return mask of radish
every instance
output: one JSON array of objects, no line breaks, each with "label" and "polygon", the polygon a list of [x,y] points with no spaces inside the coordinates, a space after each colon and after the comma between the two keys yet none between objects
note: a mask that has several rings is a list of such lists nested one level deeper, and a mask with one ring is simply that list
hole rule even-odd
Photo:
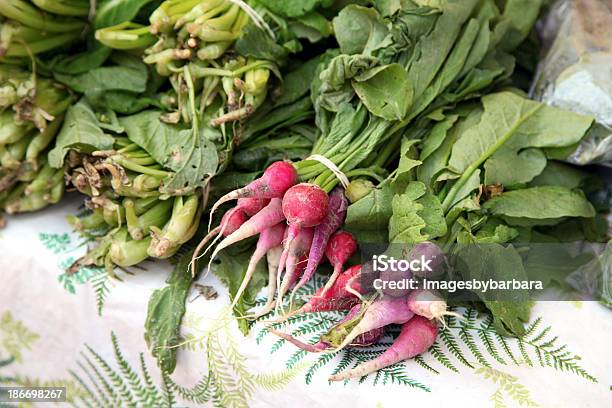
[{"label": "radish", "polygon": [[323,295],[323,288],[318,289],[314,296],[312,296],[308,302],[301,307],[275,320],[269,322],[276,323],[284,321],[290,317],[298,314],[307,313],[312,313],[324,311],[336,311],[349,310],[355,305],[359,303],[359,298],[353,294],[362,292],[359,282],[351,284],[351,291],[347,290],[349,283],[359,277],[361,272],[361,265],[356,265],[341,273],[335,284]]},{"label": "radish", "polygon": [[[303,228],[314,227],[318,225],[325,219],[329,207],[328,203],[329,199],[327,193],[317,185],[306,183],[301,183],[288,189],[283,198],[282,205],[282,210],[288,224],[287,232],[287,236],[283,244],[283,251],[281,258],[277,280],[277,285],[281,273],[286,264],[291,265],[287,260],[290,251],[303,250],[309,251],[311,247],[305,248],[303,241],[297,248],[293,249],[293,242]],[[282,290],[279,287],[279,294],[277,306],[281,304],[282,297],[281,292],[285,293],[288,288],[288,279],[286,285],[283,281]]]},{"label": "radish", "polygon": [[410,288],[406,287],[401,289],[396,287],[392,288],[388,287],[390,282],[398,283],[412,278],[412,274],[411,270],[406,270],[394,269],[388,266],[386,269],[380,272],[380,279],[385,285],[382,290],[383,294],[393,297],[403,297],[407,296],[410,292]]},{"label": "radish", "polygon": [[[298,289],[311,279],[322,259],[331,236],[341,226],[345,219],[348,203],[342,188],[336,188],[331,193],[329,197],[328,208],[328,212],[325,218],[320,224],[315,227],[313,242],[309,252],[307,265],[303,275],[299,282],[294,288],[291,295],[291,299]],[[341,272],[342,265],[340,265],[337,273]]]},{"label": "radish", "polygon": [[280,161],[271,164],[264,172],[261,177],[253,181],[246,186],[228,193],[219,199],[213,206],[210,213],[209,230],[212,220],[212,216],[219,206],[228,201],[241,198],[256,198],[263,199],[282,198],[286,191],[298,181],[298,175],[296,170],[290,163]]},{"label": "radish", "polygon": [[399,298],[384,297],[376,300],[367,306],[360,321],[355,325],[342,342],[336,349],[339,350],[347,346],[358,336],[371,330],[393,324],[403,324],[412,318],[414,314],[408,307],[407,299]]},{"label": "radish", "polygon": [[440,277],[445,271],[447,263],[445,254],[437,244],[427,241],[417,244],[412,250],[410,256],[410,262],[415,260],[424,261],[422,260],[430,261],[428,265],[431,270],[416,270],[412,273],[420,277],[431,279]]},{"label": "radish", "polygon": [[[281,304],[284,296],[292,284],[296,282],[299,275],[304,269],[307,263],[307,256],[312,245],[314,233],[314,229],[307,227],[300,230],[295,239],[291,241],[285,239],[285,246],[289,246],[288,250],[284,250],[281,259],[277,274],[277,285],[279,282],[281,273],[285,270],[285,274],[281,284],[279,286],[277,297],[277,306]],[[300,264],[303,268],[297,268]]]},{"label": "radish", "polygon": [[448,306],[444,299],[434,292],[422,289],[418,289],[410,292],[407,299],[407,304],[410,310],[417,315],[430,319],[434,319],[440,322],[441,324],[446,325],[444,318],[447,315],[451,315],[460,318],[464,317],[452,311],[447,310]]},{"label": "radish", "polygon": [[231,306],[233,308],[240,298],[250,281],[258,263],[266,254],[269,250],[282,244],[284,233],[286,228],[284,223],[279,223],[274,226],[268,228],[261,232],[254,252],[250,260],[241,284],[235,296]]},{"label": "radish", "polygon": [[[215,228],[199,243],[195,253],[198,254],[207,242],[214,237],[213,241],[202,254],[206,254],[219,239],[232,233],[246,221],[251,216],[262,210],[263,208],[269,204],[270,199],[265,199],[253,197],[239,199],[236,206],[224,214],[219,227]],[[198,259],[199,257],[194,258]]]},{"label": "radish", "polygon": [[399,335],[388,349],[383,354],[376,358],[360,365],[350,370],[339,373],[331,376],[329,381],[339,381],[354,378],[359,378],[404,360],[412,358],[427,351],[431,347],[435,341],[438,333],[437,323],[420,316],[415,316],[403,324]]},{"label": "radish", "polygon": [[[239,211],[227,211],[224,215],[219,226],[210,231],[201,241],[196,248],[192,257],[190,268],[192,272],[192,276],[195,276],[195,262],[201,257],[200,253],[206,243],[215,237],[227,236],[233,233],[241,227],[248,219],[247,214],[241,210]],[[207,250],[202,255],[209,251]]]},{"label": "radish", "polygon": [[[313,345],[305,343],[286,333],[285,333],[272,329],[269,331],[295,345],[297,347],[310,352],[321,352],[333,346],[328,342],[321,340]],[[384,328],[381,327],[365,333],[357,337],[349,346],[367,346],[375,344],[378,342],[384,333]],[[352,320],[359,315],[361,305],[359,304],[353,307],[346,316],[331,329],[330,332],[334,330],[335,328],[343,325],[348,321]]]},{"label": "radish", "polygon": [[210,269],[210,265],[212,261],[221,250],[235,243],[248,238],[262,232],[262,231],[283,221],[284,217],[282,209],[282,200],[279,198],[273,198],[268,205],[243,224],[235,231],[220,242],[212,254],[207,268]]},{"label": "radish", "polygon": [[274,298],[277,286],[276,281],[276,275],[282,252],[282,244],[268,250],[266,255],[268,266],[268,271],[269,275],[268,280],[268,290],[266,302],[260,310],[247,317],[252,319],[256,319],[270,312],[274,308],[275,304]]},{"label": "radish", "polygon": [[325,255],[334,269],[332,274],[326,283],[322,295],[323,295],[332,287],[342,270],[343,266],[356,251],[357,249],[357,242],[353,236],[353,235],[345,231],[337,231],[330,239],[325,250]]}]

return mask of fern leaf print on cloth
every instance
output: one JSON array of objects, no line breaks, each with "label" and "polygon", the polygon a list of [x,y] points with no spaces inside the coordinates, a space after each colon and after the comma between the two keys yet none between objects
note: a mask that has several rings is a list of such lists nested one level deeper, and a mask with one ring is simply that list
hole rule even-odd
[{"label": "fern leaf print on cloth", "polygon": [[[399,384],[428,392],[432,391],[431,385],[423,383],[418,377],[419,369],[438,374],[460,373],[466,369],[475,370],[477,374],[489,373],[490,379],[499,367],[514,365],[534,367],[538,366],[571,373],[595,384],[598,380],[579,364],[581,358],[570,351],[553,333],[552,327],[545,325],[541,317],[536,318],[529,324],[525,335],[519,338],[502,337],[495,331],[491,316],[468,308],[453,308],[462,317],[447,316],[447,326],[440,328],[438,339],[428,352],[412,360],[399,363],[357,380],[360,383],[368,383],[374,386],[390,384]],[[316,375],[330,376],[375,358],[384,352],[399,334],[399,326],[391,326],[378,344],[369,347],[347,348],[339,352],[322,354],[305,370],[304,379],[308,385]],[[284,322],[260,327],[254,339],[260,345],[269,334],[269,328],[282,330],[313,344],[343,316],[337,312],[320,312],[293,316]],[[276,339],[268,351],[273,354],[286,347],[292,350],[285,364],[288,371],[305,360],[309,353],[298,349],[283,339]],[[324,282],[318,275],[312,284],[304,286],[300,291],[299,296],[311,296]],[[504,381],[504,387],[521,387],[509,374]],[[257,305],[265,304],[266,298],[259,298]],[[259,320],[270,320],[270,316],[265,316]]]}]

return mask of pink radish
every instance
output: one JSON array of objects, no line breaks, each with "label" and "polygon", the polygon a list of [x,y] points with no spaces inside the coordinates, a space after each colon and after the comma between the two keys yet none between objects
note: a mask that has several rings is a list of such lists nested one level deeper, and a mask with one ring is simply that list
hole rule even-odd
[{"label": "pink radish", "polygon": [[438,278],[445,273],[447,264],[445,255],[439,246],[429,241],[425,241],[415,245],[411,252],[409,261],[417,260],[422,263],[425,261],[429,261],[428,265],[430,270],[415,270],[413,273],[417,276],[430,279]]},{"label": "pink radish", "polygon": [[339,381],[354,378],[359,378],[394,364],[414,357],[427,351],[435,342],[438,332],[437,323],[420,316],[415,316],[403,324],[399,335],[390,347],[380,356],[370,361],[361,364],[353,369],[330,376],[330,381]]},{"label": "pink radish", "polygon": [[[285,269],[285,274],[281,284],[279,286],[277,297],[277,306],[282,303],[282,299],[292,284],[296,282],[299,277],[299,273],[306,267],[307,260],[307,256],[310,250],[312,244],[314,233],[314,228],[307,227],[300,229],[295,239],[291,241],[287,245],[288,237],[284,245],[290,247],[282,252],[283,253],[277,274],[277,284],[279,283],[281,272]],[[303,267],[298,269],[298,265]]]},{"label": "pink radish", "polygon": [[265,255],[271,249],[282,244],[285,230],[286,229],[285,224],[281,222],[262,231],[260,235],[254,252],[250,260],[241,284],[235,296],[231,306],[233,308],[240,298],[250,281],[258,263]]},{"label": "pink radish", "polygon": [[199,256],[205,244],[214,237],[227,236],[233,233],[241,227],[248,219],[247,214],[243,211],[229,211],[223,215],[220,225],[209,232],[198,245],[195,250],[190,264],[190,268],[192,272],[192,275],[195,275],[195,263],[200,256]]},{"label": "pink radish", "polygon": [[337,278],[341,272],[344,265],[357,250],[357,242],[353,236],[353,235],[345,231],[337,231],[330,239],[325,250],[325,254],[334,269],[332,274],[326,283],[322,295],[333,286]]},{"label": "pink radish", "polygon": [[249,198],[253,197],[263,199],[282,198],[286,191],[298,181],[298,175],[296,170],[290,163],[280,161],[271,164],[264,172],[261,177],[253,181],[246,186],[228,193],[219,199],[213,206],[210,213],[209,230],[212,220],[212,216],[219,206],[228,201],[241,198]]},{"label": "pink radish", "polygon": [[393,297],[403,297],[407,296],[410,292],[410,288],[406,287],[401,289],[396,287],[391,288],[389,284],[392,282],[397,284],[401,282],[412,278],[412,274],[411,270],[404,270],[387,267],[385,270],[381,271],[379,277],[385,286],[383,286],[382,292],[386,295]]},{"label": "pink radish", "polygon": [[390,324],[403,324],[415,315],[408,307],[406,299],[400,298],[383,297],[366,306],[366,309],[361,320],[351,330],[343,341],[337,348],[338,350],[347,346],[359,335],[374,329],[386,326]]},{"label": "pink radish", "polygon": [[[306,313],[312,313],[324,311],[338,311],[351,309],[360,300],[354,295],[346,290],[347,284],[350,280],[353,280],[359,276],[361,272],[361,265],[356,265],[341,273],[335,284],[323,295],[324,288],[320,288],[310,300],[300,308],[292,312],[280,321],[297,314]],[[354,281],[351,286],[354,292],[361,293],[361,288],[358,281]]]},{"label": "pink radish", "polygon": [[243,224],[242,224],[240,228],[221,241],[215,249],[210,259],[208,267],[209,269],[212,261],[221,250],[235,243],[260,233],[264,230],[273,226],[283,221],[284,217],[282,210],[282,200],[279,198],[275,198],[270,200],[269,204]]},{"label": "pink radish", "polygon": [[[212,235],[216,235],[216,236],[212,243],[208,246],[204,252],[204,254],[208,252],[213,245],[222,237],[224,237],[234,232],[237,228],[233,227],[237,225],[238,227],[250,217],[254,215],[268,205],[271,199],[265,199],[254,197],[238,199],[237,205],[225,213],[220,224],[220,228],[213,229],[199,244],[196,253],[199,253],[207,241],[208,242],[212,237]],[[218,231],[218,234],[212,234],[211,236],[212,231]],[[241,217],[243,218],[242,223],[238,223]],[[235,225],[228,225],[228,223],[232,223]]]},{"label": "pink radish", "polygon": [[251,197],[249,198],[244,198],[238,199],[236,207],[241,209],[250,217],[254,215],[260,211],[269,204],[270,200],[269,198]]},{"label": "pink radish", "polygon": [[282,252],[282,244],[268,250],[266,257],[268,266],[268,285],[267,298],[266,302],[261,309],[248,317],[251,319],[256,319],[270,312],[274,308],[275,304],[274,298],[276,291],[276,276]]},{"label": "pink radish", "polygon": [[[293,344],[297,347],[310,352],[320,352],[331,347],[331,344],[323,340],[322,340],[313,345],[305,343],[286,333],[285,333],[272,329],[270,331]],[[350,345],[353,346],[367,346],[372,345],[378,342],[384,333],[384,328],[378,328],[368,332],[364,333],[356,338]],[[354,319],[359,313],[361,305],[355,305],[343,319],[335,325],[331,330],[342,325],[348,321]]]},{"label": "pink radish", "polygon": [[448,306],[444,299],[436,293],[422,289],[417,289],[410,292],[407,299],[407,304],[411,311],[417,315],[430,319],[435,319],[445,326],[444,316],[449,315],[462,318],[462,316],[454,312],[447,310]]},{"label": "pink radish", "polygon": [[[287,232],[287,236],[284,242],[277,280],[277,285],[280,278],[280,274],[287,263],[287,258],[295,240],[299,233],[303,228],[314,227],[320,224],[326,216],[328,211],[328,203],[329,199],[327,193],[317,185],[306,183],[302,183],[289,188],[283,197],[282,210],[288,224]],[[278,296],[277,307],[282,303],[282,297]],[[289,286],[283,285],[285,290]],[[279,296],[281,292],[281,288],[279,288]],[[309,252],[310,247],[305,251]],[[305,248],[300,245],[300,249]]]},{"label": "pink radish", "polygon": [[[291,295],[291,299],[298,289],[311,279],[322,259],[331,236],[341,226],[345,219],[348,203],[344,195],[344,191],[340,188],[335,188],[329,196],[328,212],[325,218],[320,224],[315,227],[313,242],[309,252],[307,265],[303,275],[299,282],[294,288]],[[341,265],[337,272],[340,273],[342,267]]]}]

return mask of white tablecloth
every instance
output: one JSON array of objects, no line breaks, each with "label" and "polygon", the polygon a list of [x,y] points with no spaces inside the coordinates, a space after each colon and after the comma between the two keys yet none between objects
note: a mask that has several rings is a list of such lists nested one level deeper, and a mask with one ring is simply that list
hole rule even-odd
[{"label": "white tablecloth", "polygon": [[[181,331],[185,341],[179,350],[176,371],[164,381],[144,341],[144,324],[148,300],[153,290],[162,287],[170,269],[168,264],[147,262],[144,270],[133,269],[134,275],[121,275],[124,281],[113,281],[100,270],[88,270],[68,277],[62,270],[84,251],[80,238],[71,232],[64,216],[77,210],[79,198],[73,197],[41,213],[8,218],[8,226],[0,232],[0,385],[63,385],[68,387],[68,401],[79,406],[143,406],[162,406],[169,394],[171,405],[182,406],[259,407],[392,407],[449,405],[455,407],[497,407],[530,406],[553,407],[612,407],[612,312],[595,302],[540,302],[533,308],[532,321],[538,324],[523,341],[499,338],[475,312],[469,320],[451,322],[451,328],[442,332],[435,347],[417,361],[407,362],[366,378],[363,382],[330,383],[326,380],[333,371],[352,367],[358,362],[372,358],[381,347],[362,350],[349,350],[337,355],[307,355],[263,330],[263,324],[256,324],[246,339],[238,330],[235,321],[228,312],[228,292],[213,274],[199,280],[220,292],[216,301],[199,297],[189,303]],[[317,314],[293,322],[282,330],[295,331],[308,341],[329,327],[337,316]]]}]

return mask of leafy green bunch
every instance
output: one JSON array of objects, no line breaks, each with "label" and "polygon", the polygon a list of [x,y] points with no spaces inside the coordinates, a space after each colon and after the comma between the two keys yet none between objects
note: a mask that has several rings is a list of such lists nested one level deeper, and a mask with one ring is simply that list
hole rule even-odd
[{"label": "leafy green bunch", "polygon": [[17,62],[24,58],[28,59],[35,55],[66,46],[73,43],[81,37],[86,27],[90,6],[88,0],[35,0],[31,2],[23,0],[8,0],[0,3],[0,61],[9,62]]},{"label": "leafy green bunch", "polygon": [[157,73],[165,77],[169,77],[173,92],[167,100],[172,111],[163,117],[169,123],[190,123],[210,108],[216,111],[209,123],[215,127],[224,123],[235,122],[252,115],[265,100],[272,82],[271,74],[280,79],[279,66],[285,63],[288,53],[298,51],[301,45],[287,28],[284,20],[270,18],[270,13],[256,4],[252,6],[242,1],[218,0],[190,0],[186,1],[166,0],[150,16],[148,26],[130,22],[126,22],[96,30],[96,39],[106,46],[116,49],[144,49],[143,61],[154,66]]},{"label": "leafy green bunch", "polygon": [[64,179],[63,170],[51,168],[47,160],[47,153],[54,142],[63,119],[64,113],[71,101],[72,97],[66,88],[51,80],[37,77],[35,73],[7,65],[0,65],[0,208],[8,213],[16,213],[38,210],[50,204],[58,202],[64,191]]},{"label": "leafy green bunch", "polygon": [[[436,2],[396,1],[374,1],[372,7],[350,5],[342,9],[332,22],[340,50],[328,52],[326,60],[320,67],[317,80],[313,83],[312,95],[321,134],[312,153],[324,155],[351,178],[362,175],[379,182],[386,176],[385,168],[397,159],[403,134],[427,120],[439,110],[485,93],[509,78],[514,68],[514,59],[510,53],[527,35],[539,11],[539,1],[526,4],[519,17],[516,11],[519,1],[503,1],[501,10],[495,1],[469,1]],[[295,164],[302,178],[312,180],[328,191],[338,182],[331,170],[314,159]]]}]

